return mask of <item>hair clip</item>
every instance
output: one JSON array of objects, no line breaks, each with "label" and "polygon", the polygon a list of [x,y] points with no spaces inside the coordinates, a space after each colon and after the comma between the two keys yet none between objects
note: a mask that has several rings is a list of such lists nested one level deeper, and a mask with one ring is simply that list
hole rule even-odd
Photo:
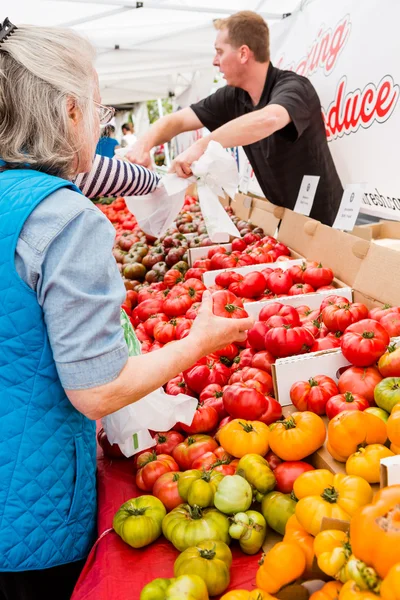
[{"label": "hair clip", "polygon": [[7,39],[17,28],[16,26],[12,24],[8,18],[5,18],[4,22],[3,23],[0,27],[0,44],[5,41],[7,40]]}]

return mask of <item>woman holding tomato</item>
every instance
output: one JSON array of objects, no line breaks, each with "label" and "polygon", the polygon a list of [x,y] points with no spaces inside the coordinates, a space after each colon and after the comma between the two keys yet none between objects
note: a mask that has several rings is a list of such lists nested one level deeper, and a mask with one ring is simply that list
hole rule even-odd
[{"label": "woman holding tomato", "polygon": [[56,588],[58,598],[68,598],[95,536],[96,510],[96,461],[95,420],[136,401],[162,385],[202,357],[236,340],[243,342],[252,319],[226,319],[213,315],[211,295],[205,292],[201,310],[188,336],[155,352],[129,358],[120,323],[120,308],[126,293],[112,253],[115,231],[101,212],[71,182],[78,173],[90,172],[100,127],[111,119],[113,110],[101,104],[91,45],[73,31],[29,26],[15,27],[7,19],[0,28],[0,157],[0,245],[2,258],[0,264],[0,371],[0,597],[29,600],[44,597]]}]

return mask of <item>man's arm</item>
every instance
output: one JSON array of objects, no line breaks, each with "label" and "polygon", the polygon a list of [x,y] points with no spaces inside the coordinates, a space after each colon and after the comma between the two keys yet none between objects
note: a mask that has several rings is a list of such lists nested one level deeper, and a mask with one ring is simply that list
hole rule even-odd
[{"label": "man's arm", "polygon": [[239,146],[245,146],[265,138],[288,125],[291,121],[288,111],[283,107],[277,104],[270,104],[264,108],[242,116],[230,121],[218,128],[208,135],[200,139],[189,148],[178,156],[173,162],[171,170],[181,177],[188,177],[192,174],[191,167],[192,163],[200,158],[206,149],[211,140],[217,141],[225,148]]},{"label": "man's arm", "polygon": [[188,131],[200,129],[204,126],[191,108],[185,108],[174,113],[161,118],[150,127],[149,131],[140,138],[126,155],[126,157],[130,162],[147,167],[151,166],[151,161],[150,152],[151,148],[169,141],[178,134]]}]

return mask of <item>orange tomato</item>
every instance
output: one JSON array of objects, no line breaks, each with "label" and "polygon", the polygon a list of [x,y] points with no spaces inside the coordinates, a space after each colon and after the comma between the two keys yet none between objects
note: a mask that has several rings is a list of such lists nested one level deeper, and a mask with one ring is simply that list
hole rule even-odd
[{"label": "orange tomato", "polygon": [[310,596],[309,600],[338,600],[340,591],[343,585],[343,584],[337,581],[330,581],[324,585],[321,589],[315,592]]},{"label": "orange tomato", "polygon": [[308,579],[308,575],[311,575],[315,553],[314,555],[314,537],[309,534],[300,524],[295,515],[292,515],[288,520],[286,524],[285,533],[283,540],[285,542],[289,542],[296,543],[303,550],[306,560],[306,565],[305,578]]},{"label": "orange tomato", "polygon": [[400,446],[400,403],[393,408],[391,413],[387,422],[387,434],[390,442],[396,446]]},{"label": "orange tomato", "polygon": [[400,562],[392,567],[389,571],[387,575],[382,583],[380,590],[380,595],[383,600],[400,600]]},{"label": "orange tomato", "polygon": [[228,453],[237,458],[241,458],[246,454],[257,454],[263,456],[267,453],[269,446],[268,442],[269,436],[269,431],[268,426],[261,422],[255,421],[247,421],[243,419],[234,419],[223,427],[219,433],[219,441],[221,445]]},{"label": "orange tomato", "polygon": [[384,578],[395,564],[400,563],[400,484],[381,489],[375,496],[372,503],[364,507],[353,516],[350,525],[350,536],[353,553],[359,559],[375,569],[380,577]]},{"label": "orange tomato", "polygon": [[326,431],[324,423],[318,415],[308,411],[302,412],[295,412],[284,420],[271,426],[270,436],[269,441],[271,450],[279,457],[286,461],[296,461],[301,460],[314,452],[321,447],[325,440],[326,435]]},{"label": "orange tomato", "polygon": [[354,581],[350,580],[341,588],[339,595],[339,600],[379,600],[380,597],[369,591],[363,591],[358,587]]},{"label": "orange tomato", "polygon": [[256,580],[256,585],[271,594],[277,593],[284,586],[294,581],[302,575],[306,567],[306,559],[304,553],[297,544],[290,542],[280,542],[274,546],[265,556],[263,562],[257,571]]},{"label": "orange tomato", "polygon": [[329,422],[328,429],[328,437],[327,448],[331,455],[337,460],[341,462],[346,462],[347,458],[358,450],[360,446],[372,444],[385,444],[387,437],[387,431],[385,422],[373,414],[359,411],[344,411],[337,415]]}]

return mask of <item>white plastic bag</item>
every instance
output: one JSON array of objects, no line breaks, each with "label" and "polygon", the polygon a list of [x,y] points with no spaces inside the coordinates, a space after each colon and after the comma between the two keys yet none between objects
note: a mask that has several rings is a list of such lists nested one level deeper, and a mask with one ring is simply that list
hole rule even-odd
[{"label": "white plastic bag", "polygon": [[239,180],[239,176],[235,159],[217,142],[211,141],[203,155],[192,166],[193,176],[187,179],[181,178],[174,174],[168,174],[162,178],[158,187],[154,192],[144,196],[125,197],[128,208],[135,216],[141,229],[147,233],[156,237],[162,236],[172,224],[183,206],[186,189],[190,183],[197,182],[200,206],[211,242],[218,243],[228,242],[230,237],[241,237],[239,232],[218,200],[218,196],[223,196],[225,191],[231,198],[235,195]]},{"label": "white plastic bag", "polygon": [[[102,423],[110,444],[117,443],[125,456],[129,457],[147,448],[153,447],[156,443],[149,433],[149,429],[155,431],[169,431],[178,421],[187,425],[191,425],[198,403],[195,398],[182,394],[175,396],[167,395],[163,388],[159,388],[135,403],[129,405],[103,418]],[[121,320],[130,356],[141,354],[140,344],[125,312],[121,310]]]}]

